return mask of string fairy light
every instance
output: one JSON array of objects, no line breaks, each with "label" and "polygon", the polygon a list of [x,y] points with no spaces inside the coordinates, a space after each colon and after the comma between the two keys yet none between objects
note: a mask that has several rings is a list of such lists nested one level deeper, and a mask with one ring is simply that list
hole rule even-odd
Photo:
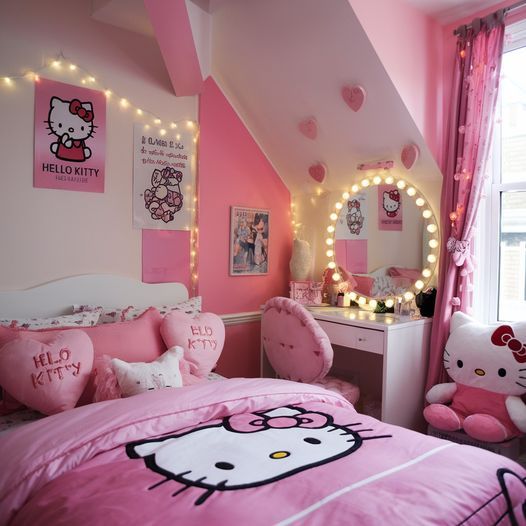
[{"label": "string fairy light", "polygon": [[[399,190],[405,190],[407,196],[414,200],[417,207],[422,209],[421,214],[425,222],[426,232],[432,235],[425,248],[427,252],[425,259],[428,264],[421,270],[421,276],[412,283],[411,287],[402,294],[384,298],[385,305],[389,308],[393,307],[396,302],[410,301],[429,284],[436,270],[438,258],[436,251],[440,245],[439,240],[438,222],[432,208],[423,195],[414,185],[389,173],[383,181],[387,184],[395,184]],[[382,177],[378,174],[373,174],[364,178],[357,184],[353,184],[350,189],[342,194],[342,200],[338,200],[334,206],[334,210],[329,214],[330,223],[326,230],[327,234],[325,242],[327,248],[326,255],[328,259],[327,268],[333,270],[337,268],[334,248],[336,231],[335,226],[340,210],[344,207],[344,203],[353,195],[371,186],[376,186],[382,183]],[[377,306],[378,300],[352,291],[349,298],[363,308],[367,303],[372,310]],[[344,279],[339,273],[333,271],[332,279],[337,285]]]},{"label": "string fairy light", "polygon": [[[122,111],[133,111],[134,116],[142,121],[146,130],[157,128],[161,136],[166,135],[168,126],[173,130],[184,130],[185,134],[191,134],[191,143],[195,148],[195,154],[197,158],[198,152],[199,124],[195,121],[190,119],[171,120],[168,125],[162,125],[162,118],[142,108],[135,106],[127,97],[123,97],[107,86],[102,86],[96,76],[60,53],[59,55],[44,62],[43,66],[30,70],[18,75],[0,75],[0,87],[13,91],[20,82],[28,82],[36,83],[40,82],[42,73],[50,72],[52,77],[60,75],[70,82],[92,87],[104,92],[107,102],[114,101]],[[192,210],[193,226],[189,226],[190,234],[190,271],[191,293],[196,296],[198,292],[198,255],[199,251],[198,242],[198,221],[199,217],[198,208],[198,163],[196,158],[194,169],[196,174],[195,181],[195,192]],[[180,132],[176,136],[176,140],[181,141],[182,136]]]}]

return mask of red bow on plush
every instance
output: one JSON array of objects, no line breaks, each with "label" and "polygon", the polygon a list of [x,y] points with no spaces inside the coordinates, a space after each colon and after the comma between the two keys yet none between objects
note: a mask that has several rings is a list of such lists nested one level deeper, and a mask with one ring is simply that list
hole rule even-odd
[{"label": "red bow on plush", "polygon": [[504,325],[497,328],[493,333],[491,337],[491,341],[494,345],[501,346],[507,346],[512,352],[516,361],[520,363],[526,362],[526,345],[517,339],[516,339],[511,326]]},{"label": "red bow on plush", "polygon": [[400,195],[398,190],[391,190],[390,192],[389,190],[389,195],[390,199],[391,199],[398,202],[400,201]]},{"label": "red bow on plush", "polygon": [[231,416],[228,420],[228,424],[234,431],[247,433],[273,428],[291,428],[295,427],[308,428],[321,428],[329,423],[326,416],[318,413],[308,412],[299,414],[292,416],[281,416],[269,417],[265,415],[259,415],[251,413],[241,414]]},{"label": "red bow on plush", "polygon": [[92,122],[94,117],[93,112],[84,108],[81,103],[78,99],[73,99],[69,105],[69,110],[72,115],[77,115],[86,122]]}]

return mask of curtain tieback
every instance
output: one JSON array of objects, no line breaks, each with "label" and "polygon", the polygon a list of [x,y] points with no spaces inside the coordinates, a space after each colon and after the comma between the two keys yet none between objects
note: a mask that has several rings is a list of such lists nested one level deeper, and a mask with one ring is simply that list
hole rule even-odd
[{"label": "curtain tieback", "polygon": [[449,237],[447,244],[447,249],[451,256],[456,266],[461,266],[465,265],[467,271],[471,273],[473,269],[473,264],[471,255],[470,244],[470,240],[459,240],[453,237]]}]

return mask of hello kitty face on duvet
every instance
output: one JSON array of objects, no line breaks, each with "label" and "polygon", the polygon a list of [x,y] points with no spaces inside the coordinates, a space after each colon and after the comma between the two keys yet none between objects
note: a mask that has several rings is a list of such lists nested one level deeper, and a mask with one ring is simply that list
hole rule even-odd
[{"label": "hello kitty face on duvet", "polygon": [[166,477],[160,484],[172,480],[183,484],[182,491],[191,487],[198,487],[206,490],[194,504],[202,504],[214,491],[237,490],[265,485],[314,467],[334,461],[357,450],[365,440],[384,437],[363,437],[355,430],[335,424],[331,416],[320,412],[309,412],[295,407],[284,407],[265,412],[236,415],[226,418],[219,424],[198,428],[182,434],[128,444],[126,450],[129,458],[143,458],[148,468]]}]

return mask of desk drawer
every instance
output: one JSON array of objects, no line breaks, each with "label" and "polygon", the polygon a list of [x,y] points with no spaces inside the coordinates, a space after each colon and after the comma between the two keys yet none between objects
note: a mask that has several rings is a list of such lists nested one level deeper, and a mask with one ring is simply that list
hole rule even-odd
[{"label": "desk drawer", "polygon": [[384,351],[384,335],[383,331],[378,331],[370,329],[359,328],[354,326],[347,325],[329,322],[321,320],[317,320],[320,325],[326,332],[332,344],[339,345],[344,347],[353,348],[382,355]]},{"label": "desk drawer", "polygon": [[354,348],[378,354],[383,354],[384,350],[383,348],[384,344],[384,333],[381,331],[352,327],[352,332],[354,336]]}]

